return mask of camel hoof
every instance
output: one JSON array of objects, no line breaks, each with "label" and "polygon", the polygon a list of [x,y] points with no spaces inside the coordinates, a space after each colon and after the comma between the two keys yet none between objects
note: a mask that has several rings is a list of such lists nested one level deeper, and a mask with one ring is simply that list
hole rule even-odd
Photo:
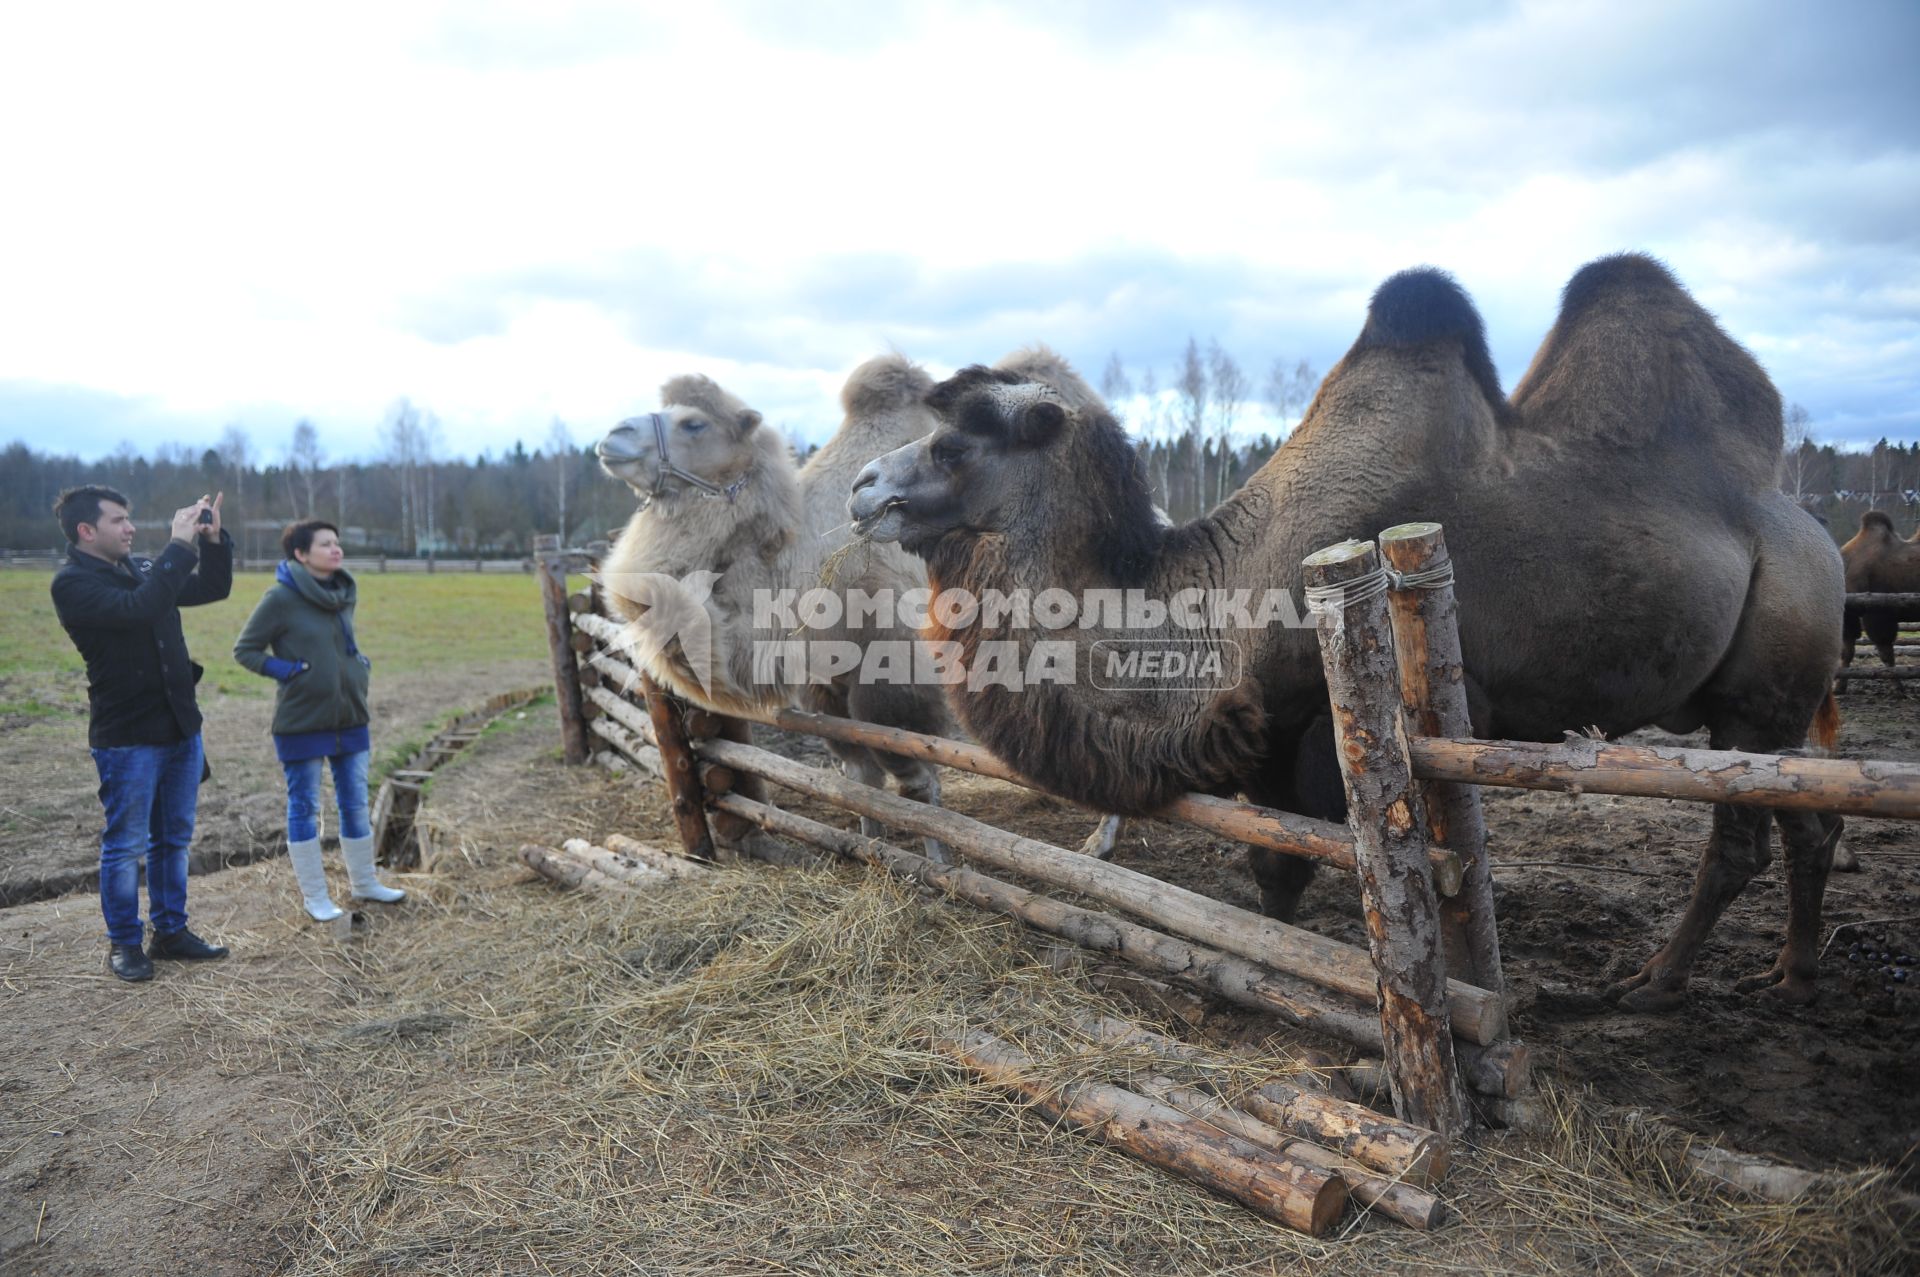
[{"label": "camel hoof", "polygon": [[1788,975],[1776,966],[1761,974],[1739,980],[1734,985],[1735,992],[1743,995],[1757,993],[1785,1005],[1794,1006],[1807,1005],[1814,1000],[1817,990],[1816,982],[1810,978]]},{"label": "camel hoof", "polygon": [[950,848],[943,842],[934,838],[926,838],[924,845],[925,853],[927,859],[938,865],[947,866],[956,864],[957,860]]},{"label": "camel hoof", "polygon": [[1110,860],[1116,849],[1124,818],[1119,816],[1107,816],[1083,841],[1079,849],[1080,853],[1099,860]]},{"label": "camel hoof", "polygon": [[1649,983],[1623,990],[1617,984],[1609,993],[1621,990],[1612,1000],[1617,1008],[1633,1013],[1664,1013],[1679,1009],[1686,1004],[1687,998],[1684,986],[1678,987],[1664,986]]},{"label": "camel hoof", "polygon": [[1831,862],[1831,870],[1835,872],[1845,872],[1852,873],[1861,871],[1858,857],[1848,845],[1842,841],[1835,844]]},{"label": "camel hoof", "polygon": [[1814,982],[1805,980],[1783,980],[1760,991],[1762,995],[1786,1006],[1806,1006],[1815,1001],[1817,994],[1817,987]]}]

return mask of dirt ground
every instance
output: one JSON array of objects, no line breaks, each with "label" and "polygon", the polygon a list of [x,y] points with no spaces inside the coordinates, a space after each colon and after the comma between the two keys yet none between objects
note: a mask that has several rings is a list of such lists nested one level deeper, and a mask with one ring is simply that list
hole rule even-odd
[{"label": "dirt ground", "polygon": [[[1534,1046],[1536,1063],[1622,1107],[1657,1112],[1737,1148],[1813,1168],[1901,1165],[1906,1184],[1920,1188],[1920,827],[1901,821],[1850,819],[1846,837],[1860,858],[1861,872],[1832,875],[1824,908],[1820,998],[1808,1008],[1782,1008],[1732,991],[1736,980],[1769,968],[1784,936],[1786,897],[1777,836],[1775,861],[1731,906],[1703,949],[1686,1010],[1666,1016],[1620,1014],[1599,999],[1599,989],[1633,972],[1665,938],[1685,902],[1711,817],[1705,805],[1654,800],[1484,789],[1505,971],[1514,993],[1514,1035]],[[1130,827],[1115,862],[1256,911],[1259,900],[1237,846],[1195,831],[1148,822]],[[1884,684],[1842,696],[1841,755],[1920,763],[1920,698],[1897,699]],[[1085,815],[1035,795],[969,777],[951,777],[945,788],[950,807],[1072,847],[1088,828]],[[1309,889],[1299,923],[1317,932],[1365,946],[1364,920],[1350,883],[1324,872]],[[1687,739],[1650,730],[1628,738],[1637,743],[1706,747],[1704,733]],[[1900,981],[1880,968],[1913,959]]]},{"label": "dirt ground", "polygon": [[[322,1047],[343,1010],[375,1008],[395,992],[367,975],[356,956],[389,929],[419,929],[456,906],[444,885],[467,870],[457,857],[405,880],[415,896],[403,907],[367,911],[355,932],[306,924],[283,861],[272,858],[195,877],[189,897],[196,929],[232,945],[225,963],[166,967],[151,985],[124,986],[103,974],[99,911],[90,893],[0,910],[0,1008],[6,1027],[0,1059],[0,1274],[255,1273],[320,1270],[345,1262],[312,1219],[310,1129],[331,1104]],[[1708,824],[1704,807],[1645,800],[1490,792],[1487,804],[1507,971],[1515,992],[1517,1034],[1535,1047],[1538,1068],[1617,1106],[1654,1112],[1741,1149],[1820,1169],[1899,1165],[1907,1188],[1920,1187],[1920,985],[1881,976],[1879,955],[1920,956],[1920,830],[1892,821],[1850,823],[1863,872],[1836,876],[1827,895],[1826,928],[1859,923],[1826,947],[1819,1002],[1791,1010],[1733,994],[1733,981],[1770,963],[1784,927],[1784,893],[1778,861],[1731,908],[1707,946],[1687,1010],[1670,1016],[1623,1016],[1600,1004],[1594,992],[1638,964],[1661,941],[1683,903]],[[279,838],[277,776],[265,770],[264,705],[214,703],[209,720],[217,781],[204,802],[200,843],[218,857]],[[34,785],[42,834],[8,853],[6,874],[43,873],[88,858],[97,815],[82,750],[63,757],[0,733],[10,806],[19,780]],[[1237,847],[1148,822],[1131,828],[1117,861],[1245,906],[1255,899]],[[549,723],[529,721],[509,748],[477,751],[460,791],[473,796],[513,774],[516,819],[539,822],[539,793],[551,793],[556,828],[573,819]],[[1023,832],[1073,846],[1091,825],[1077,809],[996,783],[949,773],[948,805]],[[1920,704],[1872,687],[1843,699],[1845,754],[1919,762]],[[374,710],[380,721],[428,723],[526,680],[519,668],[420,681]],[[1327,873],[1309,891],[1302,924],[1345,940],[1363,940],[1352,885]],[[1208,1005],[1195,1031],[1225,1039],[1257,1031],[1249,1016]],[[257,1023],[263,1002],[311,1018],[311,1032],[264,1038]],[[405,1271],[405,1257],[368,1258],[366,1271]],[[818,745],[783,737],[775,747],[817,755]]]}]

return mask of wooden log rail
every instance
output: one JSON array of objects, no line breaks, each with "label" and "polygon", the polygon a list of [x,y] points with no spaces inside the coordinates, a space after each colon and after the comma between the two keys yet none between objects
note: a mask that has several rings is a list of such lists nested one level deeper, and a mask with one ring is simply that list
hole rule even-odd
[{"label": "wooden log rail", "polygon": [[1920,819],[1920,766],[1890,762],[1808,758],[1694,749],[1613,744],[1577,737],[1557,744],[1413,737],[1407,743],[1415,775],[1421,779],[1568,792],[1664,798],[1903,819]]},{"label": "wooden log rail", "polygon": [[[1208,795],[1189,792],[1156,813],[1156,818],[1174,820],[1252,845],[1314,860],[1352,872],[1357,868],[1350,832],[1334,823]],[[978,746],[896,728],[878,726],[806,711],[783,710],[762,721],[786,730],[867,746],[1041,791],[986,750]],[[1436,849],[1430,856],[1437,891],[1449,895],[1459,889],[1462,871],[1460,859],[1450,851]]]},{"label": "wooden log rail", "polygon": [[[1372,1000],[1378,979],[1372,962],[1363,950],[1237,908],[1134,871],[1003,830],[955,812],[918,803],[746,745],[710,739],[694,745],[699,756],[918,835],[938,838],[991,868],[1022,875],[1126,910],[1175,934],[1205,943],[1355,998]],[[1445,998],[1455,1034],[1483,1046],[1507,1037],[1507,1018],[1496,993],[1448,980]]]},{"label": "wooden log rail", "polygon": [[1903,621],[1920,619],[1920,593],[1848,593],[1846,597],[1846,611],[1852,614],[1873,613],[1881,615],[1891,615]]},{"label": "wooden log rail", "polygon": [[[1167,805],[1156,817],[1179,821],[1247,844],[1320,861],[1352,873],[1356,867],[1351,833],[1339,824],[1192,792]],[[946,738],[789,708],[757,721],[786,730],[869,747],[1041,791],[984,748]],[[1460,889],[1462,862],[1453,852],[1435,848],[1431,854],[1436,892],[1450,896]],[[630,665],[605,650],[590,655],[586,663],[623,686],[638,686],[639,675]],[[590,613],[575,616],[574,624],[600,643],[618,652],[621,641],[620,626]]]}]

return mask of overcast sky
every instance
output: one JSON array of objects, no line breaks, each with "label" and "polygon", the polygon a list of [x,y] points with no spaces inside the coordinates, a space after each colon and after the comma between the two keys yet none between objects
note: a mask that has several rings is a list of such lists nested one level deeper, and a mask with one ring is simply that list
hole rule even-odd
[{"label": "overcast sky", "polygon": [[1585,260],[1625,248],[1657,253],[1811,415],[1815,439],[1844,446],[1920,435],[1920,3],[1498,3],[1254,4],[634,3],[249,3],[6,5],[0,28],[0,439],[91,457],[121,443],[210,445],[234,421],[277,461],[298,418],[312,418],[330,457],[375,455],[381,418],[401,395],[437,415],[448,455],[541,444],[556,416],[585,444],[621,416],[649,409],[668,375],[705,371],[794,433],[821,439],[838,423],[837,386],[865,357],[894,348],[943,373],[1037,339],[1058,347],[1095,381],[1110,354],[1166,383],[1188,337],[1217,338],[1259,384],[1275,358],[1327,368],[1358,333],[1368,292],[1395,269],[1430,263],[1454,272],[1483,309],[1501,377],[1510,389],[1552,319],[1560,286]]}]

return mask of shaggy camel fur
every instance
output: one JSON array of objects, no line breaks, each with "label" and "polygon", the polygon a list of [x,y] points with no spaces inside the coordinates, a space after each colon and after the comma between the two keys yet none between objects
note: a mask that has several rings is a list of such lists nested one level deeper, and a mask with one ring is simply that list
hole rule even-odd
[{"label": "shaggy camel fur", "polygon": [[[760,415],[703,375],[678,376],[661,387],[668,464],[734,495],[717,496],[662,473],[656,432],[649,417],[622,422],[597,445],[603,468],[644,497],[658,492],[633,515],[602,565],[607,592],[647,673],[676,694],[726,714],[756,717],[796,704],[807,709],[915,731],[940,732],[948,722],[938,687],[860,681],[857,668],[817,679],[802,662],[768,661],[766,654],[794,634],[779,610],[754,603],[819,587],[829,558],[849,541],[843,496],[854,474],[873,457],[929,432],[936,423],[922,401],[933,381],[902,355],[885,355],[857,367],[842,389],[843,425],[804,465],[797,468],[780,433],[763,427]],[[925,585],[924,567],[893,546],[858,546],[834,574],[833,590],[903,593]],[[828,742],[849,777],[877,787],[892,773],[903,795],[938,805],[940,781],[932,765],[857,746]],[[809,643],[915,643],[895,611],[861,617],[855,629],[844,610],[838,622],[806,630]],[[724,841],[738,842],[749,835],[745,823],[723,815],[715,823]],[[929,839],[928,851],[945,861],[946,849]],[[754,778],[744,778],[757,798],[765,794]]]},{"label": "shaggy camel fur", "polygon": [[[850,509],[867,536],[899,542],[926,559],[935,588],[1133,590],[1166,602],[1188,587],[1300,591],[1302,558],[1324,546],[1413,520],[1441,521],[1454,559],[1470,702],[1480,734],[1546,741],[1594,725],[1611,737],[1651,723],[1679,732],[1708,727],[1714,748],[1771,751],[1802,746],[1818,710],[1829,743],[1842,585],[1839,555],[1821,528],[1774,489],[1782,426],[1779,398],[1760,367],[1651,258],[1624,254],[1587,265],[1567,284],[1560,315],[1510,402],[1501,394],[1477,311],[1449,276],[1427,269],[1401,273],[1377,290],[1360,337],[1323,383],[1301,426],[1262,470],[1208,516],[1172,530],[1156,526],[1136,454],[1112,418],[985,368],[966,369],[929,397],[943,424],[934,436],[874,460],[857,479]],[[1258,802],[1331,818],[1341,812],[1317,641],[1310,626],[1208,615],[1200,628],[1110,629],[1104,614],[1036,634],[984,612],[928,636],[958,641],[972,670],[991,640],[1034,655],[1039,640],[1072,642],[1076,678],[1011,688],[986,678],[954,686],[951,701],[973,736],[1038,784],[1109,811],[1150,813],[1182,791],[1243,792]],[[1718,916],[1769,858],[1769,819],[1779,822],[1787,851],[1790,906],[1785,946],[1773,969],[1741,984],[1795,1002],[1813,995],[1820,904],[1839,819],[1718,804],[1689,905],[1669,942],[1611,994],[1625,1007],[1648,1010],[1679,1006],[1699,948]],[[1237,647],[1245,675],[1200,691],[1096,686],[1095,641],[1106,638]],[[1289,917],[1304,883],[1297,860],[1254,854],[1266,911]]]},{"label": "shaggy camel fur", "polygon": [[[777,432],[761,429],[761,416],[704,376],[678,376],[662,388],[669,465],[735,495],[719,497],[671,477],[662,485],[657,435],[647,418],[620,423],[597,447],[604,469],[649,499],[631,519],[602,567],[609,595],[650,675],[677,695],[727,714],[757,717],[791,704],[837,716],[938,734],[948,723],[939,687],[871,681],[859,677],[872,644],[917,642],[896,611],[850,624],[849,591],[901,596],[926,584],[923,564],[894,547],[863,542],[833,566],[831,587],[844,600],[839,622],[806,628],[808,643],[851,643],[861,651],[863,665],[816,681],[799,664],[755,664],[755,651],[794,636],[781,617],[754,616],[755,597],[818,588],[828,564],[851,540],[843,497],[856,471],[873,457],[932,430],[937,423],[922,401],[933,382],[922,369],[897,354],[874,358],[854,371],[842,390],[843,424],[830,441],[797,469]],[[848,776],[877,787],[892,773],[903,795],[939,804],[938,772],[929,764],[858,746],[827,742]],[[1043,381],[1074,404],[1099,405],[1099,399],[1057,353],[1035,344],[1000,361],[1022,379]],[[1082,849],[1098,857],[1110,854],[1120,828],[1117,818],[1101,822]],[[751,836],[739,819],[717,813],[714,825],[730,843]],[[764,786],[742,777],[750,797],[764,798]],[[946,849],[930,838],[929,853],[944,861]],[[881,825],[863,818],[863,830],[878,837]],[[690,645],[705,658],[695,670]]]},{"label": "shaggy camel fur", "polygon": [[[1862,515],[1858,532],[1840,549],[1845,566],[1845,586],[1847,593],[1920,593],[1920,530],[1910,540],[1897,537],[1891,517],[1881,511],[1870,511]],[[1844,623],[1844,662],[1851,665],[1863,627],[1885,666],[1894,666],[1898,619],[1889,613],[1860,614],[1848,611]]]}]

